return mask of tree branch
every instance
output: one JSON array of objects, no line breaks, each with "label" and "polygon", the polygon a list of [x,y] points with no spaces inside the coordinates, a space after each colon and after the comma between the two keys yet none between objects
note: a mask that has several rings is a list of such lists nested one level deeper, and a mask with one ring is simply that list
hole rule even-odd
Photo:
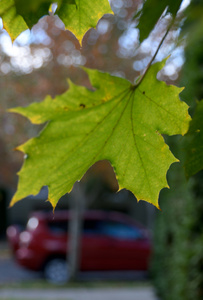
[{"label": "tree branch", "polygon": [[157,54],[159,51],[170,30],[174,23],[174,19],[173,18],[169,25],[167,29],[158,46],[154,54],[150,60],[150,61],[147,66],[144,72],[139,79],[133,86],[134,89],[141,83],[150,67],[155,58],[156,58]]}]

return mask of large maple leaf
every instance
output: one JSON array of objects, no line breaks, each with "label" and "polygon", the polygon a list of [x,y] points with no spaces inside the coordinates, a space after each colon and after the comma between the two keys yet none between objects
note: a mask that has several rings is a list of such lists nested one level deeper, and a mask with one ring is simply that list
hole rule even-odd
[{"label": "large maple leaf", "polygon": [[174,86],[169,86],[155,78],[163,63],[157,63],[152,65],[139,85],[134,86],[127,80],[94,70],[86,69],[94,90],[89,90],[84,87],[77,86],[70,82],[70,88],[66,93],[53,99],[49,96],[42,103],[34,103],[26,108],[19,107],[11,110],[25,116],[37,124],[48,122],[39,136],[32,139],[18,148],[26,154],[24,164],[19,174],[19,180],[18,189],[12,200],[11,205],[30,194],[37,194],[43,185],[49,186],[49,200],[54,207],[61,196],[70,191],[74,183],[81,178],[91,165],[100,160],[108,160],[113,166],[120,188],[125,188],[133,192],[138,200],[143,199],[158,207],[158,201],[159,193],[162,188],[167,187],[166,174],[170,165],[177,160],[170,151],[161,134],[173,135],[183,134],[187,131],[190,118],[187,111],[187,104],[179,100],[179,93],[183,90]]}]

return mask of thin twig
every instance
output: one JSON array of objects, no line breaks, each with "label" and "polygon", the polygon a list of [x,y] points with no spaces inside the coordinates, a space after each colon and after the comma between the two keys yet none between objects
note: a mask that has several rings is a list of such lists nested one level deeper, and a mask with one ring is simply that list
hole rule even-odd
[{"label": "thin twig", "polygon": [[166,31],[157,48],[154,54],[151,59],[142,75],[141,75],[139,79],[133,86],[134,89],[141,83],[150,67],[155,58],[156,58],[157,54],[159,51],[165,39],[174,23],[174,18],[170,23]]}]

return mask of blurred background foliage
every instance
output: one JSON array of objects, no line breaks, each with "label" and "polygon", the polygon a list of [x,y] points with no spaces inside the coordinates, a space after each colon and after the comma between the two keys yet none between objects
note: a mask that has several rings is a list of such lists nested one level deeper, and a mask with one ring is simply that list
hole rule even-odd
[{"label": "blurred background foliage", "polygon": [[[203,299],[203,254],[202,250],[203,240],[203,171],[201,170],[189,180],[187,180],[180,164],[174,164],[168,174],[169,180],[170,190],[161,192],[160,199],[160,205],[163,211],[157,215],[156,221],[154,243],[154,256],[152,264],[152,274],[156,288],[161,299],[166,300],[176,299],[181,300],[198,300]],[[185,90],[181,93],[181,98],[190,105],[190,112],[193,116],[197,107],[202,104],[203,94],[203,25],[202,21],[203,9],[203,1],[193,0],[186,11],[187,19],[182,29],[183,34],[187,31],[185,53],[185,62],[181,71],[180,84],[186,86]],[[186,137],[182,139],[182,145],[178,148],[176,141],[178,137],[170,138],[170,145],[174,150],[179,158],[183,158],[184,163],[184,149]],[[199,139],[199,146],[203,148],[202,140]]]}]

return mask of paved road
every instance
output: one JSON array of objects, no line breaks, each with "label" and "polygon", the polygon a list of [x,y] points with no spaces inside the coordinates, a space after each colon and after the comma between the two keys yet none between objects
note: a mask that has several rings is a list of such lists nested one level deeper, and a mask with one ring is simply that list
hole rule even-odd
[{"label": "paved road", "polygon": [[2,286],[4,284],[10,283],[23,281],[28,280],[32,280],[38,278],[39,278],[39,274],[34,272],[27,271],[16,264],[13,259],[6,257],[0,257],[0,286]]},{"label": "paved road", "polygon": [[[8,283],[24,281],[32,280],[37,279],[41,279],[43,275],[39,272],[35,272],[29,271],[17,265],[13,259],[7,256],[3,257],[0,257],[0,286],[3,284]],[[77,278],[81,281],[94,281],[101,280],[110,281],[114,280],[129,281],[146,281],[147,277],[147,273],[145,272],[137,271],[139,272],[133,271],[124,271],[122,272],[116,271],[112,272],[80,272]]]},{"label": "paved road", "polygon": [[110,300],[158,300],[155,295],[154,291],[152,287],[126,287],[104,288],[64,288],[64,287],[53,289],[55,288],[47,289],[25,289],[15,288],[15,289],[11,287],[7,288],[8,284],[14,282],[27,281],[35,279],[39,279],[40,273],[30,272],[25,270],[19,267],[14,261],[14,260],[8,257],[0,257],[0,299],[3,300],[9,299],[9,298],[22,300],[37,299],[41,300],[44,299],[64,300],[62,299],[71,300],[105,300],[103,299]]}]

